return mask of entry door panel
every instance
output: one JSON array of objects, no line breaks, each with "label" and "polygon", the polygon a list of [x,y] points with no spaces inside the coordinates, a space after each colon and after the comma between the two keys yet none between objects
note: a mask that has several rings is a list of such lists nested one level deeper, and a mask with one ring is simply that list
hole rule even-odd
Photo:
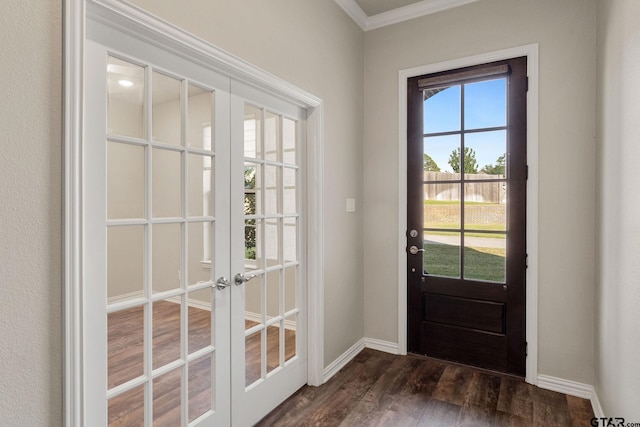
[{"label": "entry door panel", "polygon": [[409,351],[520,375],[525,374],[525,317],[524,306],[526,255],[525,251],[526,161],[526,58],[516,59],[412,78],[408,83],[408,226],[407,236],[408,278],[408,337]]},{"label": "entry door panel", "polygon": [[232,80],[127,36],[94,24],[90,29],[91,40],[86,41],[85,123],[83,187],[85,232],[83,314],[85,424],[99,426],[240,426],[255,423],[307,381],[303,213],[300,208],[303,195],[304,110],[235,82],[231,91]]}]

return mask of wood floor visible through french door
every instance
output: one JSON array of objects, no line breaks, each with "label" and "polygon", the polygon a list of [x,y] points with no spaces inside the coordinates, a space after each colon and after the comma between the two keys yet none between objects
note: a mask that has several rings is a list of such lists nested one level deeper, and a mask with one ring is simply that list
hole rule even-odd
[{"label": "wood floor visible through french door", "polygon": [[[127,310],[109,314],[108,349],[109,388],[124,381],[128,372],[143,372],[144,367],[140,365],[143,336],[142,325],[143,310],[138,306]],[[162,359],[168,360],[180,341],[179,334],[180,304],[163,301],[156,305],[154,315],[156,322],[154,329],[154,351]],[[212,397],[208,381],[211,376],[211,364],[209,360],[203,359],[192,365],[189,374],[189,384],[191,388],[189,395],[189,418],[196,418],[209,410]],[[144,419],[144,392],[140,388],[137,392],[121,394],[108,403],[109,426],[134,426]],[[162,405],[154,406],[154,419],[158,420],[160,425],[172,426],[180,424],[180,412],[181,408],[179,390],[180,377],[175,374],[163,382],[157,393],[159,400],[163,401]],[[211,335],[210,311],[189,306],[189,338],[190,351],[204,347]],[[246,353],[247,377],[244,385],[249,386],[253,378],[260,377],[261,366],[260,349],[260,342],[257,335],[253,335],[247,344]],[[278,329],[270,326],[267,330],[267,364],[272,370],[278,366]],[[285,329],[285,359],[291,359],[295,354],[295,331]],[[247,320],[247,329],[258,324]]]}]

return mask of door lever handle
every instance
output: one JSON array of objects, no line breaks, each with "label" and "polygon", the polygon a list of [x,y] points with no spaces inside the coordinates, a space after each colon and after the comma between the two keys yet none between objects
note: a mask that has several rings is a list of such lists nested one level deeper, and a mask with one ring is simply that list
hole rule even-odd
[{"label": "door lever handle", "polygon": [[216,284],[217,289],[219,290],[223,290],[227,287],[230,286],[230,282],[223,276],[221,276],[221,277],[217,279]]},{"label": "door lever handle", "polygon": [[245,276],[243,273],[239,273],[234,276],[234,283],[239,286],[251,280],[257,276],[256,274],[253,274]]},{"label": "door lever handle", "polygon": [[419,252],[424,252],[424,249],[419,249],[417,246],[413,245],[409,247],[408,250],[412,255],[416,255]]}]

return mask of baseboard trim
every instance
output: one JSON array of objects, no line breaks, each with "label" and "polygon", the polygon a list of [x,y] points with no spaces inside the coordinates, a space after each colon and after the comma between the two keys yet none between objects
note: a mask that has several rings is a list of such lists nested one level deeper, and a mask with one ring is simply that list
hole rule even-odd
[{"label": "baseboard trim", "polygon": [[352,360],[355,356],[361,352],[365,347],[365,339],[363,338],[358,341],[345,352],[336,359],[329,365],[324,369],[322,377],[322,383],[326,382],[330,379]]},{"label": "baseboard trim", "polygon": [[597,394],[593,386],[586,384],[551,376],[543,375],[538,375],[537,380],[537,386],[541,388],[562,393],[573,396],[590,400],[595,416],[599,418],[604,416]]},{"label": "baseboard trim", "polygon": [[364,338],[364,344],[366,348],[368,348],[396,355],[400,354],[399,351],[399,347],[397,343],[390,342],[376,339],[372,338]]},{"label": "baseboard trim", "polygon": [[596,392],[594,388],[593,394],[590,399],[591,403],[594,413],[595,417],[599,418],[603,418],[606,416],[605,415]]}]

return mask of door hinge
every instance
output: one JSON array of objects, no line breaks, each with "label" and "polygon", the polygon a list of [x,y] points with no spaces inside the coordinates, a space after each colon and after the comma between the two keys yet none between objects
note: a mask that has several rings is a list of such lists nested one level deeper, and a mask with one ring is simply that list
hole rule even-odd
[{"label": "door hinge", "polygon": [[528,180],[529,176],[529,168],[527,164],[525,167],[525,180]]},{"label": "door hinge", "polygon": [[525,356],[528,356],[528,342],[525,342]]},{"label": "door hinge", "polygon": [[525,268],[528,268],[528,254],[525,254]]},{"label": "door hinge", "polygon": [[526,90],[524,91],[528,92],[529,90],[529,77],[527,77],[529,76],[525,77],[525,84]]}]

